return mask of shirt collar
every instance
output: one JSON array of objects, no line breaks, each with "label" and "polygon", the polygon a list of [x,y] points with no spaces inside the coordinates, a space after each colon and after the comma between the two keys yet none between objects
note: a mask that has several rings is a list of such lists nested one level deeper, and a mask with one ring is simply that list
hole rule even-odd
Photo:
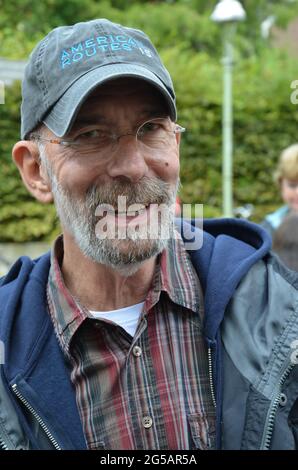
[{"label": "shirt collar", "polygon": [[51,250],[51,264],[48,281],[47,290],[47,297],[49,309],[55,330],[63,350],[68,353],[71,340],[79,327],[86,319],[89,313],[87,309],[78,302],[65,285],[60,266],[63,259],[63,237],[61,234],[55,241]]},{"label": "shirt collar", "polygon": [[168,243],[167,249],[163,251],[160,257],[159,274],[159,284],[160,290],[165,291],[173,302],[189,309],[196,313],[200,305],[201,290],[199,280],[195,270],[191,262],[189,255],[184,247],[184,243],[179,233],[175,230],[175,237],[171,238]]}]

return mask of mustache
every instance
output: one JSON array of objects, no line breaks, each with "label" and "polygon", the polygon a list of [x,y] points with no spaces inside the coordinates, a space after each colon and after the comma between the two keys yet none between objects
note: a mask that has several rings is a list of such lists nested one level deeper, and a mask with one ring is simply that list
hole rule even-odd
[{"label": "mustache", "polygon": [[127,206],[135,204],[140,204],[147,206],[150,204],[165,204],[169,205],[173,203],[176,193],[171,185],[158,178],[143,177],[141,181],[132,184],[131,182],[125,181],[116,181],[112,183],[107,183],[101,186],[95,185],[91,186],[87,191],[86,196],[86,202],[89,208],[93,209],[99,205],[103,205],[107,204],[116,208],[118,204],[118,196],[125,196]]}]

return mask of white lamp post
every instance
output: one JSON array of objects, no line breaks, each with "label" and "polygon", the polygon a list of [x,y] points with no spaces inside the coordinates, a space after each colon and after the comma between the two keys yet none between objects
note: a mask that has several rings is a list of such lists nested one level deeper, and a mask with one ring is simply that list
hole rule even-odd
[{"label": "white lamp post", "polygon": [[224,34],[223,74],[223,113],[222,124],[223,146],[223,160],[222,164],[223,186],[223,217],[233,217],[233,193],[232,188],[233,166],[233,123],[232,100],[232,79],[233,57],[233,48],[232,43],[233,35],[237,22],[245,20],[246,14],[240,2],[236,0],[221,0],[216,6],[211,16],[212,21],[223,24]]}]

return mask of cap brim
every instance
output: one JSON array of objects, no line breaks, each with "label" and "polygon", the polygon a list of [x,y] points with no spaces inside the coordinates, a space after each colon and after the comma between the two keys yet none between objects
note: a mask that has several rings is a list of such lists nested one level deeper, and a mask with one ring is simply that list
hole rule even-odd
[{"label": "cap brim", "polygon": [[140,66],[122,63],[120,64],[111,64],[94,69],[85,74],[72,85],[62,96],[43,120],[46,125],[56,136],[61,137],[65,136],[70,129],[81,106],[89,94],[100,85],[110,80],[122,77],[130,77],[139,78],[150,83],[160,91],[166,100],[169,107],[170,117],[174,122],[176,119],[176,107],[174,98],[160,79],[154,74],[147,69]]}]

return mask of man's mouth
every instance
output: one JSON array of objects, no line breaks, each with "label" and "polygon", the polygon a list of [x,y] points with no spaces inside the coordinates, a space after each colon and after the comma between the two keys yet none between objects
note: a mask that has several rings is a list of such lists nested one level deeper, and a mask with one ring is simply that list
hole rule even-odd
[{"label": "man's mouth", "polygon": [[141,215],[147,212],[147,210],[149,207],[149,205],[141,209],[137,210],[117,211],[119,210],[114,211],[115,215],[121,217],[125,217],[123,216],[130,217],[136,217]]},{"label": "man's mouth", "polygon": [[96,208],[95,215],[100,218],[107,217],[111,218],[113,217],[118,221],[129,221],[135,219],[141,222],[141,220],[145,219],[149,213],[149,211],[151,204],[143,205],[145,204],[131,204],[125,211],[121,208],[117,209],[114,209],[113,205],[101,204]]}]

